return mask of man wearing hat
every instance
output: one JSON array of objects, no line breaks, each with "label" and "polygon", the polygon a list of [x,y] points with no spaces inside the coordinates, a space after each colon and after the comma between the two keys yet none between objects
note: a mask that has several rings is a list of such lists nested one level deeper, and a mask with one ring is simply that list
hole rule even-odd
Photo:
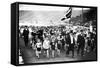
[{"label": "man wearing hat", "polygon": [[68,49],[66,53],[68,55],[71,50],[72,52],[72,59],[74,56],[74,49],[75,41],[73,33],[73,30],[71,30],[68,36],[68,40],[67,38],[68,42],[68,46],[69,45]]},{"label": "man wearing hat", "polygon": [[23,29],[23,34],[24,38],[25,46],[28,46],[28,39],[29,31],[27,26],[26,25],[24,31]]},{"label": "man wearing hat", "polygon": [[77,55],[79,55],[80,50],[81,52],[81,56],[85,55],[84,54],[85,41],[83,30],[81,30],[81,34],[78,35],[77,42],[78,46]]}]

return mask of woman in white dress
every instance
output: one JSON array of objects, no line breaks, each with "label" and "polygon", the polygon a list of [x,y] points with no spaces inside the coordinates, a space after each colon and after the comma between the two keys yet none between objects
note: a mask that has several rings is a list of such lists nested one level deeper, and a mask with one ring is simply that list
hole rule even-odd
[{"label": "woman in white dress", "polygon": [[50,42],[48,38],[46,37],[44,40],[43,44],[43,48],[46,53],[47,58],[49,58],[49,54]]}]

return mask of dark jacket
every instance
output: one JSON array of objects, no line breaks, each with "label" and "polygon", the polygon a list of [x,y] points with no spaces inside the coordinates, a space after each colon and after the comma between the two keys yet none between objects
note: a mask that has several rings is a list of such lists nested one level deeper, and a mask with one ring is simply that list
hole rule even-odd
[{"label": "dark jacket", "polygon": [[24,37],[28,37],[29,33],[29,30],[25,30],[24,28],[23,35]]},{"label": "dark jacket", "polygon": [[84,36],[80,35],[78,35],[77,42],[80,46],[84,46],[85,45],[85,41]]}]

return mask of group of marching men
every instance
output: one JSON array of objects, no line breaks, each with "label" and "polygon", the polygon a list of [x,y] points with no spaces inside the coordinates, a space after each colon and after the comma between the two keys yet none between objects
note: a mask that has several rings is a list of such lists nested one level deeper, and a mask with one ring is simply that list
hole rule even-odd
[{"label": "group of marching men", "polygon": [[[77,55],[85,56],[86,51],[87,52],[96,51],[96,33],[95,31],[91,32],[90,33],[89,29],[87,30],[83,30],[83,29],[76,31],[71,30],[67,30],[64,28],[53,28],[55,27],[50,28],[44,27],[46,28],[40,28],[34,29],[30,32],[28,27],[26,25],[22,31],[21,32],[21,27],[19,30],[19,37],[23,39],[25,44],[25,47],[29,47],[31,44],[31,48],[36,51],[35,52],[35,53],[38,59],[39,57],[40,59],[40,54],[46,54],[46,57],[49,58],[50,56],[50,50],[52,54],[53,59],[55,57],[55,53],[57,53],[59,57],[61,54],[61,52],[66,52],[66,56],[69,55],[70,51],[72,52],[72,57],[73,57],[76,55],[74,54],[76,49],[77,53]],[[43,53],[40,52],[44,51],[43,52]]]}]

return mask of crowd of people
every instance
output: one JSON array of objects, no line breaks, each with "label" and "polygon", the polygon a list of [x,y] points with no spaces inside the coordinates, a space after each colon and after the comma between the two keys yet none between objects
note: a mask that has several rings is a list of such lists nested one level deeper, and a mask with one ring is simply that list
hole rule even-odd
[{"label": "crowd of people", "polygon": [[[81,29],[73,30],[69,28],[70,29],[66,29],[66,27],[50,26],[52,27],[48,26],[50,27],[33,27],[23,26],[25,27],[20,27],[19,30],[19,37],[23,39],[25,44],[25,47],[29,47],[33,49],[35,52],[35,54],[37,58],[41,58],[40,55],[41,54],[46,54],[46,57],[49,58],[50,56],[50,50],[52,54],[51,55],[54,59],[55,57],[55,53],[57,53],[59,57],[60,56],[62,51],[63,52],[67,55],[66,56],[70,54],[70,50],[72,54],[71,58],[72,57],[73,59],[75,55],[74,54],[76,49],[77,55],[85,56],[86,51],[87,52],[96,51],[96,32],[94,29],[91,33],[90,29]],[[44,53],[41,53],[42,52]]]}]

